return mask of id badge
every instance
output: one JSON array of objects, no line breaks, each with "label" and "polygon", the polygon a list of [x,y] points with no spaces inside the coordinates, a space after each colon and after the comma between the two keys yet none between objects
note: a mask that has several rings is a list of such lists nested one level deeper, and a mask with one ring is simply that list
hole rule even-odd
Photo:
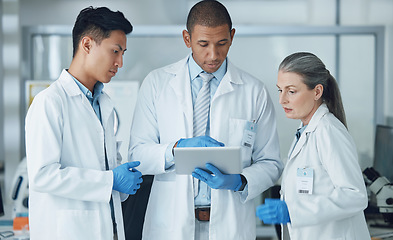
[{"label": "id badge", "polygon": [[254,121],[250,122],[252,121],[247,122],[245,127],[242,141],[241,145],[248,148],[253,148],[254,140],[255,142],[256,129],[257,127],[254,119]]},{"label": "id badge", "polygon": [[313,169],[311,168],[298,168],[297,171],[297,192],[300,194],[312,194],[313,190]]}]

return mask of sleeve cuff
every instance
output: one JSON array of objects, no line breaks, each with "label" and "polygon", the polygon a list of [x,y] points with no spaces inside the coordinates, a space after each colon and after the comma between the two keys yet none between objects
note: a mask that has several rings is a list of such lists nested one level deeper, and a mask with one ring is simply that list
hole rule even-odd
[{"label": "sleeve cuff", "polygon": [[167,170],[173,166],[174,164],[174,160],[173,156],[172,151],[173,148],[176,143],[177,142],[173,142],[169,144],[166,150],[165,155],[165,169]]}]

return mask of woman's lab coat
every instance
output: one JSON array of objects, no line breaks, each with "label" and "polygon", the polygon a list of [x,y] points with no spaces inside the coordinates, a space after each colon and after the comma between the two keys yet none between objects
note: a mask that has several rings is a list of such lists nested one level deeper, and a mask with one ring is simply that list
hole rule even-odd
[{"label": "woman's lab coat", "polygon": [[37,95],[29,109],[26,119],[26,147],[29,182],[29,213],[30,235],[32,240],[90,239],[99,240],[108,240],[113,239],[113,235],[110,205],[110,197],[113,197],[119,239],[124,239],[124,232],[119,192],[112,191],[113,175],[111,171],[105,171],[105,158],[104,145],[105,143],[110,170],[117,166],[117,151],[114,128],[113,106],[108,96],[103,92],[99,99],[102,120],[101,124],[88,100],[71,77],[64,69],[59,79]]},{"label": "woman's lab coat", "polygon": [[[368,201],[364,180],[359,166],[355,144],[344,125],[329,111],[326,105],[322,104],[314,114],[295,147],[290,155],[282,176],[282,184],[281,193],[282,199],[286,201],[292,223],[283,226],[283,239],[301,240],[308,239],[354,239],[358,240],[370,238],[363,211],[367,207]],[[298,193],[297,185],[300,180],[296,173],[298,169],[313,168],[313,194]]]},{"label": "woman's lab coat", "polygon": [[[193,109],[187,58],[176,63],[154,71],[147,76],[141,87],[136,106],[131,134],[129,153],[132,159],[137,159],[141,161],[140,170],[143,174],[155,174],[148,205],[143,230],[143,239],[170,239],[189,240],[194,239],[194,227],[195,223],[194,202],[198,181],[194,182],[191,175],[176,175],[173,168],[165,171],[165,152],[169,143],[175,142],[181,138],[189,138],[193,136]],[[236,240],[255,239],[256,231],[256,223],[255,210],[253,199],[276,182],[282,172],[282,164],[279,158],[279,148],[274,109],[271,100],[263,83],[235,67],[228,61],[227,73],[222,80],[212,100],[210,112],[210,136],[228,146],[241,146],[247,122],[256,121],[257,131],[252,149],[243,146],[243,174],[249,183],[244,192],[236,192],[229,190],[211,190],[210,240],[238,239]]]}]

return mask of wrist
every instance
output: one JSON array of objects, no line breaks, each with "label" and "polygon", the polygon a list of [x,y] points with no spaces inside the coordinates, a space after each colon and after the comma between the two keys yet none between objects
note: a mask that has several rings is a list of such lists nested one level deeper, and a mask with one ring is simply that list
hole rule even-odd
[{"label": "wrist", "polygon": [[243,191],[245,187],[247,184],[247,179],[241,174],[239,174],[241,179],[241,184],[239,188],[238,187],[237,191]]},{"label": "wrist", "polygon": [[174,145],[172,149],[172,154],[174,157],[174,148],[176,148],[179,141],[177,141]]}]

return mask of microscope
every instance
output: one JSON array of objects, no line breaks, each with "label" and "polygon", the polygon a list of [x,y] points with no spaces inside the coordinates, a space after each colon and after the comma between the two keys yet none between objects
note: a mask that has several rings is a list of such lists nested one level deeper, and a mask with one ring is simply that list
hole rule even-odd
[{"label": "microscope", "polygon": [[385,177],[380,175],[374,168],[370,167],[371,168],[366,168],[363,172],[364,175],[370,183],[369,188],[371,192],[375,194],[376,200],[376,204],[386,223],[393,226],[393,184]]},{"label": "microscope", "polygon": [[13,202],[12,218],[14,219],[17,217],[21,217],[21,216],[25,217],[28,216],[28,205],[29,189],[27,171],[27,165],[26,158],[24,158],[19,164],[16,171],[13,181],[10,196]]}]

